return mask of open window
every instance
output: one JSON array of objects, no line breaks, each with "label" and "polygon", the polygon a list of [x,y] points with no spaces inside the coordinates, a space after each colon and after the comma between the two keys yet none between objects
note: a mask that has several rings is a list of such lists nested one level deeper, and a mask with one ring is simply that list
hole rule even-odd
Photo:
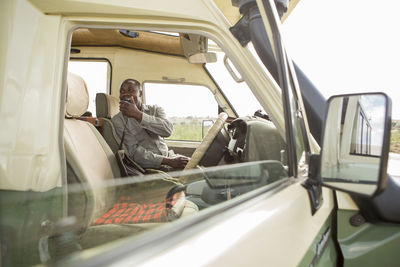
[{"label": "open window", "polygon": [[207,63],[204,66],[209,73],[218,85],[221,91],[227,98],[238,116],[245,116],[254,115],[254,112],[264,110],[250,89],[228,57],[214,42],[209,42],[211,43],[210,47],[214,49],[217,59],[215,62]]},{"label": "open window", "polygon": [[92,116],[96,116],[96,105],[95,101],[97,93],[103,93],[108,94],[110,93],[111,75],[111,63],[105,59],[101,59],[85,58],[86,59],[76,58],[72,57],[69,62],[68,67],[68,71],[81,76],[85,80],[87,87],[89,95],[89,103],[88,110]]},{"label": "open window", "polygon": [[164,108],[166,113],[173,124],[174,130],[171,136],[166,139],[172,140],[195,141],[201,141],[207,131],[218,116],[218,105],[211,91],[204,86],[187,84],[172,84],[144,82],[144,92],[146,104],[158,105]]}]

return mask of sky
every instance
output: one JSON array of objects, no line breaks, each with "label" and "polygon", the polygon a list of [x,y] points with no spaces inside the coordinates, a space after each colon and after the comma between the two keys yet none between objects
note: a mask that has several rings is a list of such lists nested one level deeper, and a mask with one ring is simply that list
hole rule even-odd
[{"label": "sky", "polygon": [[[301,0],[282,26],[283,37],[289,54],[326,98],[333,95],[346,93],[380,91],[387,93],[392,99],[392,114],[394,119],[400,120],[400,87],[399,76],[400,69],[398,65],[400,61],[400,38],[399,34],[400,18],[396,13],[399,9],[400,3],[394,0],[379,1],[365,0]],[[99,87],[106,85],[105,81],[95,80],[96,84],[91,85],[87,76],[88,87],[93,87],[100,91],[107,90]],[[84,75],[82,69],[78,66],[70,66],[71,71]],[[244,107],[244,113],[254,113],[255,107]],[[94,111],[94,101],[95,97],[93,94],[89,109]],[[106,63],[95,73],[106,71]],[[176,115],[171,109],[171,116]],[[82,67],[88,70],[88,65]],[[85,64],[93,64],[91,61]],[[237,101],[239,104],[244,101]]]},{"label": "sky", "polygon": [[400,17],[398,13],[400,6],[400,1],[390,0],[383,1],[361,0],[301,0],[295,9],[284,23],[282,29],[287,49],[292,58],[308,76],[326,98],[332,95],[359,92],[385,92],[392,99],[392,118],[400,120],[400,36]]},{"label": "sky", "polygon": [[[146,103],[149,104],[158,105],[163,107],[168,117],[182,117],[183,113],[185,116],[202,117],[216,117],[218,106],[210,90],[203,86],[190,85],[174,84],[150,83],[144,83]],[[208,103],[207,108],[204,108],[204,103]],[[195,99],[197,101],[188,101],[191,99]],[[179,105],[176,104],[179,100]]]},{"label": "sky", "polygon": [[367,95],[360,98],[360,103],[370,124],[371,128],[371,142],[373,147],[379,148],[379,153],[374,154],[379,154],[382,148],[383,137],[384,133],[384,124],[385,110],[384,108],[385,98],[380,95]]}]

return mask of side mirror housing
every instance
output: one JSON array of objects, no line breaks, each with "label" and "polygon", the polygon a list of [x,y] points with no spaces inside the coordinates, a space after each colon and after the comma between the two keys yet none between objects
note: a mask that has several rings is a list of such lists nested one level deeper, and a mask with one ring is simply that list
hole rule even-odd
[{"label": "side mirror housing", "polygon": [[333,96],[328,100],[321,152],[321,159],[319,173],[323,185],[338,190],[347,192],[358,195],[371,197],[380,193],[386,186],[387,167],[390,139],[391,115],[391,100],[385,93],[366,93],[364,94],[354,94]]}]

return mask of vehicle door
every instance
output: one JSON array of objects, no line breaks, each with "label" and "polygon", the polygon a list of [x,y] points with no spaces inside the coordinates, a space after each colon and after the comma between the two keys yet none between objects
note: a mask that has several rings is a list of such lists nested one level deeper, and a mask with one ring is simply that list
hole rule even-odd
[{"label": "vehicle door", "polygon": [[[231,45],[216,35],[216,41],[226,48],[232,62],[245,80],[249,82],[252,91],[266,111],[283,109],[282,119],[273,115],[272,120],[281,131],[286,143],[286,150],[282,152],[286,173],[276,181],[265,186],[253,188],[250,192],[231,198],[233,190],[214,186],[228,201],[205,209],[195,216],[175,222],[166,228],[160,229],[140,239],[101,249],[91,256],[85,259],[86,264],[98,262],[100,254],[103,264],[125,264],[158,266],[170,262],[186,263],[191,265],[236,266],[292,266],[299,265],[336,266],[337,253],[333,239],[335,232],[333,225],[335,216],[333,191],[314,184],[309,179],[316,171],[308,169],[311,153],[317,150],[310,134],[306,117],[293,66],[282,42],[279,29],[279,18],[273,1],[248,1],[249,5],[240,7],[243,20],[249,20],[254,27],[235,28],[243,32],[247,31],[254,36],[241,46],[253,45],[263,65],[251,66],[254,60],[240,60],[244,54],[239,48],[236,55],[234,48],[242,41],[229,36],[235,44]],[[234,166],[224,166],[202,170],[202,176],[207,177],[227,174],[230,178],[246,169],[248,165],[239,164]],[[281,105],[271,105],[272,100],[265,102],[263,101],[273,89],[281,90]],[[175,174],[180,177],[197,176],[199,172]],[[260,79],[252,76],[260,73],[263,67],[265,72]],[[258,82],[268,77],[268,85]],[[262,163],[251,163],[251,166],[260,166]],[[251,69],[258,73],[251,73]]]}]

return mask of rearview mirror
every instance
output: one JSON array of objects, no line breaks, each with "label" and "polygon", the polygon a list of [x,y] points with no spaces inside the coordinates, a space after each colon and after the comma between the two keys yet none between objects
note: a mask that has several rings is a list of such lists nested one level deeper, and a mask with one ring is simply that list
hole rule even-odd
[{"label": "rearview mirror", "polygon": [[354,193],[366,196],[372,196],[383,190],[386,184],[386,178],[388,154],[390,140],[391,102],[387,95],[380,93],[345,95],[331,97],[328,101],[328,110],[325,123],[321,155],[321,164],[320,173],[323,184],[329,187],[343,191]]}]

